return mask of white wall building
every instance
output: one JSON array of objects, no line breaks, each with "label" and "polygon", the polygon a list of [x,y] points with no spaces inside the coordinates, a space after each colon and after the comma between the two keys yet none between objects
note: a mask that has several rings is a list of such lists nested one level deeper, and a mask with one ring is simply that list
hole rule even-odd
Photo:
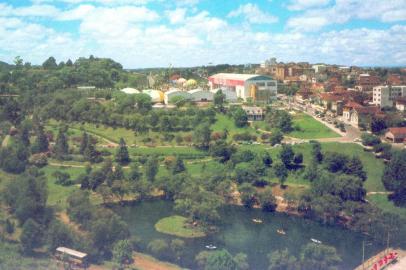
[{"label": "white wall building", "polygon": [[311,67],[315,70],[315,74],[316,73],[324,72],[327,68],[326,65],[320,64],[316,65],[314,65]]},{"label": "white wall building", "polygon": [[245,101],[250,98],[255,101],[268,102],[272,100],[276,100],[277,90],[277,81],[268,76],[252,74],[242,74],[224,73],[220,73],[209,77],[209,85],[211,90],[219,88],[224,89],[230,90],[235,92],[237,97],[242,99]]},{"label": "white wall building", "polygon": [[192,99],[191,98],[191,96],[188,92],[179,90],[180,89],[172,89],[164,93],[164,102],[165,104],[169,104],[172,98],[177,97],[179,96],[184,98],[188,100]]},{"label": "white wall building", "polygon": [[206,90],[200,89],[194,89],[187,92],[191,95],[190,96],[192,101],[199,102],[212,101],[214,96],[212,92]]},{"label": "white wall building", "polygon": [[384,85],[386,86],[377,86],[373,88],[373,98],[372,103],[382,108],[385,107],[393,107],[397,99],[401,98],[406,96],[406,86],[390,86]]},{"label": "white wall building", "polygon": [[213,89],[209,91],[212,93],[214,98],[214,94],[221,90],[222,92],[225,96],[226,101],[231,102],[235,102],[239,99],[237,97],[236,92],[232,91],[233,90],[224,89],[216,88],[218,89]]}]

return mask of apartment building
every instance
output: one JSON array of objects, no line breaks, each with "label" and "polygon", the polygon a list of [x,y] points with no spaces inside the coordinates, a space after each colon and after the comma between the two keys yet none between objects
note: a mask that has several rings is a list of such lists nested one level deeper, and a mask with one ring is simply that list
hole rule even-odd
[{"label": "apartment building", "polygon": [[393,107],[397,99],[399,99],[406,96],[406,86],[390,86],[386,85],[384,86],[377,86],[373,88],[373,96],[372,103],[382,108],[385,107]]}]

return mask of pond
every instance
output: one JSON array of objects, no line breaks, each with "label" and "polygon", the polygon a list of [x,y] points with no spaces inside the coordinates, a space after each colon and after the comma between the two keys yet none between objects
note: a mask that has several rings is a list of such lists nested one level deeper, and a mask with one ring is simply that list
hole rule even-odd
[{"label": "pond", "polygon": [[[234,255],[240,252],[247,254],[250,268],[256,270],[267,269],[268,265],[267,254],[275,250],[288,248],[293,255],[298,256],[302,246],[311,242],[311,238],[317,239],[328,245],[335,246],[343,261],[338,269],[352,269],[361,263],[362,257],[362,247],[363,235],[335,226],[326,226],[310,220],[279,213],[266,213],[258,209],[247,209],[237,206],[226,206],[221,211],[223,220],[218,233],[203,238],[189,239],[183,239],[186,244],[186,251],[179,264],[184,267],[195,269],[196,267],[194,259],[197,254],[205,249],[206,245],[213,244],[220,249],[224,248]],[[175,214],[172,202],[154,201],[138,203],[131,206],[119,207],[115,209],[129,225],[131,233],[140,238],[140,246],[145,252],[149,242],[155,239],[165,239],[170,240],[176,238],[156,231],[154,226],[159,219]],[[382,247],[374,244],[366,246],[365,257],[367,258],[378,252]],[[277,229],[283,229],[287,235],[277,234]],[[262,219],[263,223],[254,223],[251,219]]]}]

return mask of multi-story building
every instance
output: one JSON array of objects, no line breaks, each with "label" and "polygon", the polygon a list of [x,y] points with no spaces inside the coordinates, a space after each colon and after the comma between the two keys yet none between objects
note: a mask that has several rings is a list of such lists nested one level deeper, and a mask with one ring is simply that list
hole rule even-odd
[{"label": "multi-story building", "polygon": [[356,87],[355,88],[360,91],[370,91],[374,88],[373,87],[380,85],[380,81],[379,77],[373,75],[367,74],[360,74],[358,78]]},{"label": "multi-story building", "polygon": [[208,77],[210,89],[212,90],[217,88],[224,89],[235,92],[237,97],[242,99],[245,101],[250,98],[254,101],[264,102],[268,102],[276,99],[277,95],[277,81],[268,76],[263,75],[251,74],[242,74],[221,73]]},{"label": "multi-story building", "polygon": [[406,96],[406,86],[390,86],[386,85],[384,86],[377,86],[373,88],[373,96],[372,103],[382,108],[385,107],[393,107],[397,99],[401,98]]}]

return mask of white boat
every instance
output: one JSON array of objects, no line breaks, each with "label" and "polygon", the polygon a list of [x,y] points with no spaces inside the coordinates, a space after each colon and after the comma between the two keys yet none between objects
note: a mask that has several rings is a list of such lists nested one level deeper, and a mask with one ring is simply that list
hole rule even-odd
[{"label": "white boat", "polygon": [[287,233],[283,230],[281,229],[280,228],[279,230],[278,228],[277,233],[284,235]]},{"label": "white boat", "polygon": [[260,219],[253,219],[251,220],[255,223],[262,223],[264,222]]},{"label": "white boat", "polygon": [[209,245],[204,246],[207,248],[205,249],[213,250],[217,249],[217,247],[211,244]]},{"label": "white boat", "polygon": [[312,238],[311,237],[311,241],[318,244],[322,244],[323,243],[319,240]]}]

